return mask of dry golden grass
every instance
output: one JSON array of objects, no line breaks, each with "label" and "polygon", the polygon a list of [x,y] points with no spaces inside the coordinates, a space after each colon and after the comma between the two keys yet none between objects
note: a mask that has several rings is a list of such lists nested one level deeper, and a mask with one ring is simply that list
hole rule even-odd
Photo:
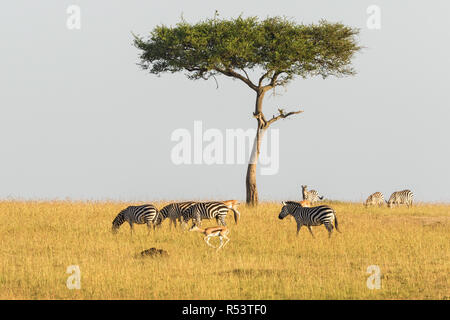
[{"label": "dry golden grass", "polygon": [[[206,246],[201,234],[170,229],[167,219],[158,231],[149,235],[145,226],[136,225],[134,237],[130,237],[128,225],[123,225],[117,235],[111,235],[111,222],[118,212],[129,204],[108,202],[32,202],[2,201],[0,208],[0,299],[450,299],[448,274],[450,270],[450,205],[420,204],[411,209],[365,208],[360,204],[344,203],[330,203],[337,212],[341,233],[334,233],[330,240],[323,226],[313,228],[316,238],[312,238],[305,227],[296,238],[294,219],[277,219],[281,206],[277,203],[264,203],[256,208],[240,207],[242,221],[235,226],[230,212],[227,221],[231,229],[229,245],[219,252]],[[81,290],[69,290],[66,286],[68,265],[78,265],[81,270]],[[369,290],[365,284],[369,276],[366,272],[368,265],[378,265],[381,270],[381,290]],[[169,251],[169,258],[140,258],[135,255],[151,246]],[[215,225],[215,221],[205,221],[203,225]],[[160,208],[164,203],[154,203]]]}]

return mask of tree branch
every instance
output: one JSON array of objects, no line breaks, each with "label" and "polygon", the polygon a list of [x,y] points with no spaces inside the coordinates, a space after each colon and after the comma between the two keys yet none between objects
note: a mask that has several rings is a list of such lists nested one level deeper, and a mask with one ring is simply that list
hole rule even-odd
[{"label": "tree branch", "polygon": [[[273,75],[269,84],[265,85],[263,88],[265,91],[269,90],[273,88],[277,85],[276,82],[280,74],[281,74],[285,71],[276,71]],[[260,82],[262,82],[262,78],[267,76],[267,72],[260,80]]]},{"label": "tree branch", "polygon": [[227,76],[232,77],[239,79],[245,83],[252,89],[256,91],[258,90],[258,87],[248,78],[247,78],[239,73],[229,68],[225,69],[217,68],[217,67],[213,69]]},{"label": "tree branch", "polygon": [[198,76],[203,79],[205,80],[209,80],[208,79],[206,76],[205,78],[205,74],[208,70],[204,68],[196,67],[185,67],[186,70],[190,72],[197,72]]},{"label": "tree branch", "polygon": [[275,83],[278,77],[282,72],[283,74],[283,71],[279,71],[275,72],[271,80],[270,85],[270,86],[274,87],[275,85]]},{"label": "tree branch", "polygon": [[258,86],[261,87],[262,83],[262,82],[272,71],[273,70],[269,70],[259,78]]},{"label": "tree branch", "polygon": [[220,88],[219,87],[218,82],[215,76],[213,74],[212,76],[214,79],[216,83],[216,89]]},{"label": "tree branch", "polygon": [[279,113],[279,115],[277,116],[274,115],[270,120],[266,122],[266,126],[268,127],[269,126],[273,123],[279,120],[279,119],[283,119],[293,115],[298,114],[303,112],[302,110],[287,112],[289,113],[284,113],[284,110],[282,109],[278,109]]},{"label": "tree branch", "polygon": [[245,69],[241,68],[240,71],[241,69],[244,73],[247,79],[247,80],[251,82],[251,81],[248,74]]}]

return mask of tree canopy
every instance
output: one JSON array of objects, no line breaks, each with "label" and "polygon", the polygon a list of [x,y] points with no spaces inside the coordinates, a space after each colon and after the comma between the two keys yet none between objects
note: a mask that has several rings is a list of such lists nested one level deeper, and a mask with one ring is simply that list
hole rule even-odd
[{"label": "tree canopy", "polygon": [[[283,86],[297,76],[301,77],[320,76],[324,77],[353,75],[355,72],[350,64],[355,53],[360,50],[356,38],[360,30],[337,23],[330,23],[324,20],[316,24],[298,24],[284,17],[270,17],[263,20],[255,17],[228,19],[219,19],[216,14],[213,18],[191,24],[183,20],[172,27],[162,25],[155,27],[147,39],[135,36],[134,44],[140,51],[140,66],[151,73],[158,75],[165,72],[186,72],[188,79],[208,79],[220,74],[242,81],[256,92],[256,101],[253,115],[257,121],[258,125],[246,176],[247,196],[247,203],[254,205],[258,202],[256,183],[256,166],[260,152],[261,139],[267,128],[276,121],[301,113],[301,110],[286,112],[282,109],[278,109],[279,113],[267,121],[262,110],[262,105],[265,93],[278,86]],[[251,79],[248,71],[260,72],[256,81]]]},{"label": "tree canopy", "polygon": [[[286,84],[295,76],[305,77],[318,75],[325,78],[331,75],[336,76],[353,75],[354,71],[350,64],[353,56],[360,48],[355,40],[360,30],[337,23],[330,23],[324,20],[316,24],[305,25],[296,23],[284,17],[270,17],[260,21],[257,17],[240,17],[228,20],[220,19],[216,17],[192,24],[183,20],[172,27],[161,25],[154,28],[148,39],[135,36],[134,45],[142,51],[140,57],[140,66],[154,74],[185,71],[189,79],[207,79],[218,74],[240,79],[255,91],[264,86],[271,88]],[[250,80],[247,71],[257,68],[263,71],[257,83]]]}]

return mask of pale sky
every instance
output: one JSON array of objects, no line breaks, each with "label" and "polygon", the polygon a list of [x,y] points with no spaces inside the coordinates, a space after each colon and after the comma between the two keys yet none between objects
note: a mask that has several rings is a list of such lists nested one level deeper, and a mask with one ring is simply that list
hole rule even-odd
[{"label": "pale sky", "polygon": [[[204,164],[176,165],[171,161],[171,151],[176,144],[171,138],[173,131],[184,128],[193,133],[194,121],[201,119],[204,129],[255,129],[256,122],[252,115],[254,104],[254,92],[241,82],[218,76],[219,89],[214,81],[190,81],[182,74],[164,74],[159,78],[138,68],[138,50],[132,46],[132,33],[146,35],[158,24],[174,25],[182,16],[191,23],[210,17],[218,10],[221,17],[284,15],[300,23],[318,22],[322,18],[361,29],[359,43],[366,48],[354,58],[354,67],[358,73],[355,77],[296,79],[284,89],[277,90],[277,96],[267,95],[263,110],[268,118],[280,107],[290,111],[300,107],[304,112],[290,119],[278,122],[272,127],[279,130],[279,169],[277,174],[257,177],[260,200],[293,200],[301,198],[301,185],[306,184],[329,199],[361,201],[374,191],[382,191],[387,198],[393,191],[409,188],[415,193],[417,201],[450,202],[450,147],[449,48],[448,39],[450,2],[446,1],[279,1],[122,1],[103,0],[37,1],[10,0],[2,2],[0,14],[0,109],[0,199],[70,199],[142,201],[169,199],[245,199],[245,164],[208,165]],[[81,30],[69,30],[65,24],[69,16],[66,11],[71,4],[81,8]],[[381,10],[381,30],[370,30],[366,24],[369,15],[366,11],[370,5],[378,5]]]}]

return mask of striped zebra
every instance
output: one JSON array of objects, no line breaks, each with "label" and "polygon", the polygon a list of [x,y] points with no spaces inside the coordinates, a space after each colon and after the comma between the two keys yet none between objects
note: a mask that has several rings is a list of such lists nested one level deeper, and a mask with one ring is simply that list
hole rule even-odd
[{"label": "striped zebra", "polygon": [[384,199],[384,195],[380,192],[375,192],[368,197],[364,204],[367,208],[370,205],[376,205],[380,206],[384,204],[385,200]]},{"label": "striped zebra", "polygon": [[130,229],[131,234],[133,234],[133,224],[147,224],[149,234],[151,225],[153,225],[153,229],[155,229],[155,222],[159,213],[158,209],[154,205],[150,204],[145,204],[138,206],[130,206],[120,212],[112,222],[112,232],[117,233],[119,228],[125,221],[129,223]]},{"label": "striped zebra", "polygon": [[318,201],[323,199],[323,196],[319,196],[317,191],[316,190],[312,190],[308,191],[306,185],[302,185],[302,192],[303,200],[307,200],[311,202],[311,204],[313,204]]},{"label": "striped zebra", "polygon": [[279,215],[279,219],[282,219],[289,215],[292,215],[296,221],[297,225],[297,237],[300,230],[303,225],[307,226],[307,227],[314,239],[314,235],[311,229],[311,226],[319,226],[323,224],[326,228],[330,238],[333,230],[333,220],[334,222],[334,226],[339,233],[340,231],[338,228],[338,223],[335,211],[330,207],[325,205],[314,207],[302,207],[298,202],[290,201],[282,202],[283,206]]},{"label": "striped zebra", "polygon": [[189,202],[172,203],[164,207],[159,211],[160,213],[156,222],[156,225],[160,225],[166,218],[170,218],[170,225],[172,226],[173,225],[176,229],[176,221],[178,220],[181,225],[182,221],[182,212],[188,208],[196,203],[197,202],[191,201],[187,201]]},{"label": "striped zebra", "polygon": [[186,225],[191,218],[193,221],[193,225],[201,226],[202,219],[210,219],[215,218],[219,225],[226,226],[225,219],[227,214],[229,210],[233,210],[234,214],[235,223],[239,222],[238,221],[239,213],[233,208],[231,204],[225,204],[222,202],[215,201],[211,202],[199,202],[191,206],[182,212],[182,216],[183,224]]},{"label": "striped zebra", "polygon": [[414,196],[412,192],[410,190],[406,189],[405,190],[399,191],[392,193],[392,194],[387,202],[388,207],[392,207],[395,205],[406,204],[408,208],[413,205],[413,200]]}]

